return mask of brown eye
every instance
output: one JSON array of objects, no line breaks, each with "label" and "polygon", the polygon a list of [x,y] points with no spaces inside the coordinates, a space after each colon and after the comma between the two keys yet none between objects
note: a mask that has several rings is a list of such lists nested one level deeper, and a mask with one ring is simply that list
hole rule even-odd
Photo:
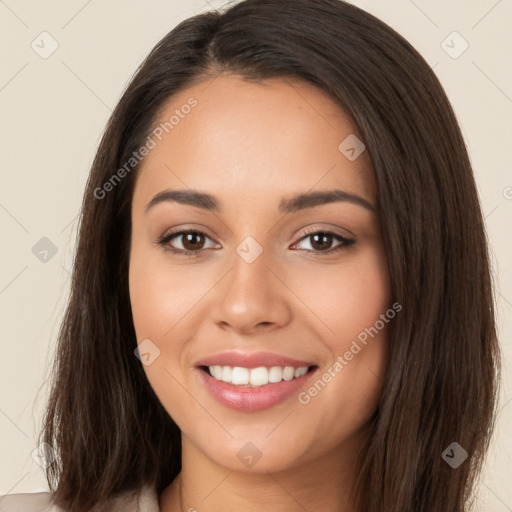
[{"label": "brown eye", "polygon": [[[329,253],[345,249],[356,242],[331,232],[317,231],[308,234],[302,238],[298,245],[304,241],[308,240],[309,242],[310,248],[306,247],[305,250],[321,253]],[[341,242],[333,248],[330,248],[335,240],[339,240]]]},{"label": "brown eye", "polygon": [[191,233],[182,234],[182,244],[185,250],[190,250],[201,249],[204,243],[204,234],[197,232],[189,232]]},{"label": "brown eye", "polygon": [[[191,254],[200,253],[205,247],[205,243],[207,239],[211,239],[206,234],[200,231],[192,230],[184,231],[176,232],[165,235],[158,241],[159,245],[163,246],[165,250],[178,254]],[[179,247],[180,243],[182,247]]]},{"label": "brown eye", "polygon": [[319,234],[310,235],[311,240],[313,241],[311,245],[316,250],[330,249],[333,241],[333,235],[321,233]]}]

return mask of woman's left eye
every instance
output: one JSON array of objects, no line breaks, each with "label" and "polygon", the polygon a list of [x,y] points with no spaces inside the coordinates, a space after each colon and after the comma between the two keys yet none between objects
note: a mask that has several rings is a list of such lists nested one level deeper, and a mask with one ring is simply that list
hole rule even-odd
[{"label": "woman's left eye", "polygon": [[[175,254],[190,255],[197,255],[201,250],[205,249],[204,244],[205,239],[212,239],[203,232],[195,230],[189,230],[172,233],[165,235],[158,240],[158,244],[168,251]],[[355,243],[355,240],[348,239],[338,234],[327,231],[315,231],[304,235],[294,247],[301,243],[302,241],[311,240],[310,245],[313,249],[303,249],[315,253],[329,253],[346,249],[350,246]],[[177,248],[170,244],[172,239],[182,239],[181,244],[183,248]],[[341,242],[332,249],[331,246],[336,239]]]},{"label": "woman's left eye", "polygon": [[[328,253],[346,249],[353,244],[355,240],[345,238],[338,234],[327,231],[314,231],[316,232],[309,233],[301,239],[301,241],[312,240],[312,244],[310,241],[310,246],[315,247],[320,250],[313,250],[313,252]],[[330,247],[334,240],[338,239],[341,243],[333,248]],[[320,248],[327,248],[327,250],[323,250]],[[313,249],[305,249],[309,251]]]}]

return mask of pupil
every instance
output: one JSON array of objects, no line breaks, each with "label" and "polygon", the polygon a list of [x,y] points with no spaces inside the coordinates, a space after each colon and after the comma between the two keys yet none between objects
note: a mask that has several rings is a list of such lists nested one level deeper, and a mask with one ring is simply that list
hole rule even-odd
[{"label": "pupil", "polygon": [[[313,241],[314,239],[312,246],[317,249],[327,248],[331,245],[331,241],[332,235],[324,234],[317,234],[313,235]],[[320,242],[316,241],[320,238],[322,241]]]},{"label": "pupil", "polygon": [[183,244],[186,250],[187,249],[188,250],[196,248],[202,244],[198,243],[200,244],[196,244],[192,243],[188,248],[187,246],[194,238],[194,237],[198,238],[197,237],[201,238],[203,236],[199,233],[189,233],[185,235],[185,240]]}]

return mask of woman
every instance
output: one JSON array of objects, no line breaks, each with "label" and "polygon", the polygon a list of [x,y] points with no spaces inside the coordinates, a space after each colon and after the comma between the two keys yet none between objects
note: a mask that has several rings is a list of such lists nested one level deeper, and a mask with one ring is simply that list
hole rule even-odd
[{"label": "woman", "polygon": [[9,510],[26,500],[25,509],[78,512],[124,510],[159,511],[276,510],[282,511],[461,512],[469,505],[492,432],[500,367],[485,232],[470,162],[455,116],[439,82],[422,57],[402,37],[371,15],[339,0],[245,0],[222,13],[210,12],[183,21],[154,48],[131,82],[112,115],[94,161],[84,198],[70,300],[60,334],[53,388],[40,439],[59,456],[46,470],[52,494],[7,496],[1,504]]}]

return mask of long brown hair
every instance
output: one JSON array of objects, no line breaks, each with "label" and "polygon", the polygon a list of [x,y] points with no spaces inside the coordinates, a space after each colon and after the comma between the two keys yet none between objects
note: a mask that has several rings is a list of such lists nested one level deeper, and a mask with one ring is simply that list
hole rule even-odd
[{"label": "long brown hair", "polygon": [[[470,502],[494,426],[501,362],[495,327],[493,298],[484,224],[470,162],[457,120],[440,83],[424,59],[403,37],[375,17],[340,0],[245,0],[223,11],[213,11],[184,20],[159,42],[139,68],[111,116],[92,166],[83,200],[69,302],[59,334],[52,390],[39,441],[51,444],[58,458],[47,470],[47,478],[57,503],[72,512],[107,509],[108,500],[119,492],[138,489],[145,484],[155,486],[159,494],[181,471],[180,430],[156,397],[134,352],[136,345],[127,284],[130,234],[130,208],[137,165],[105,191],[104,186],[146,140],[164,103],[197,80],[213,79],[220,73],[235,73],[249,80],[291,76],[308,81],[327,93],[355,122],[371,158],[378,191],[377,203],[394,298],[403,308],[392,330],[388,371],[358,477],[362,510],[373,512],[462,512]],[[455,441],[469,456],[455,469],[442,454]]]}]

